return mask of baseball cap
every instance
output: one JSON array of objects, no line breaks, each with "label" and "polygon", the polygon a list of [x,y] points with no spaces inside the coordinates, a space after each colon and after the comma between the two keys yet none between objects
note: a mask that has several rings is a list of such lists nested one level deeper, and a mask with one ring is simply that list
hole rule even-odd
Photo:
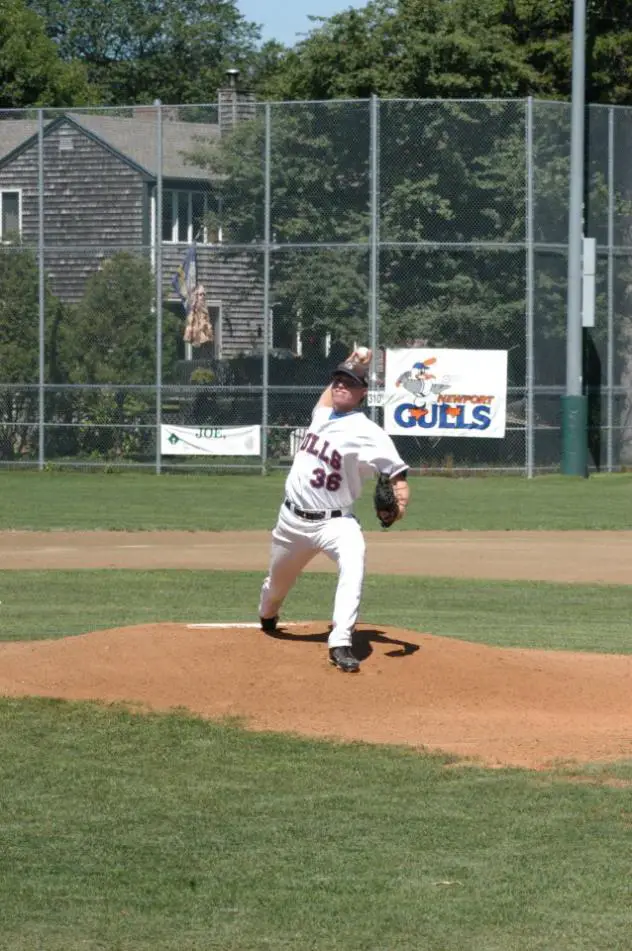
[{"label": "baseball cap", "polygon": [[350,361],[344,361],[338,364],[332,373],[332,379],[338,375],[343,374],[348,376],[361,386],[368,387],[367,376],[367,367],[356,364]]}]

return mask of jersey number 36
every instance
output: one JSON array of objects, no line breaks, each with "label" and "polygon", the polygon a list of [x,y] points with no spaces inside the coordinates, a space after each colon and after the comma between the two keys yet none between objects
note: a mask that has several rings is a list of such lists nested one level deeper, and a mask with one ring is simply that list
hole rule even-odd
[{"label": "jersey number 36", "polygon": [[332,472],[327,474],[325,470],[319,467],[313,470],[312,477],[310,481],[311,486],[318,489],[325,488],[327,491],[334,492],[340,488],[342,477],[339,472]]}]

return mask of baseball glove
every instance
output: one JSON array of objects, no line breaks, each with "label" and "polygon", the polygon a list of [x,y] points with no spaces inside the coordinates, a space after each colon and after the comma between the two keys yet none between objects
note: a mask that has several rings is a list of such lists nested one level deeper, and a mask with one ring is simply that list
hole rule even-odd
[{"label": "baseball glove", "polygon": [[374,493],[374,506],[377,518],[383,528],[390,528],[399,516],[399,508],[391,480],[387,475],[382,473],[378,475]]}]

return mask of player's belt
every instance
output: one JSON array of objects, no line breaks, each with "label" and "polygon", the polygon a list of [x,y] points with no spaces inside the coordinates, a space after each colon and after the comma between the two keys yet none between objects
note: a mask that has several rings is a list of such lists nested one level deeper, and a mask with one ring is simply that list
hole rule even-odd
[{"label": "player's belt", "polygon": [[343,513],[341,510],[321,511],[306,511],[299,508],[286,499],[284,502],[285,507],[287,508],[297,516],[306,520],[317,521],[332,518],[342,517]]}]

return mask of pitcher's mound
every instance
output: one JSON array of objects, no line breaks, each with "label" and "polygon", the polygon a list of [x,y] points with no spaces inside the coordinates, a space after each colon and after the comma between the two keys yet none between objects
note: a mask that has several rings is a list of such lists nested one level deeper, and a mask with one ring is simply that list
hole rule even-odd
[{"label": "pitcher's mound", "polygon": [[201,629],[174,622],[97,632],[61,640],[0,645],[0,693],[14,696],[35,695],[73,699],[132,702],[153,710],[185,707],[205,717],[238,716],[251,728],[335,738],[410,745],[420,749],[440,750],[492,765],[540,767],[556,762],[610,761],[632,757],[632,657],[492,648],[462,641],[361,624],[356,634],[355,651],[362,662],[360,674],[345,674],[327,665],[326,623],[297,624],[267,636],[253,627]]}]

